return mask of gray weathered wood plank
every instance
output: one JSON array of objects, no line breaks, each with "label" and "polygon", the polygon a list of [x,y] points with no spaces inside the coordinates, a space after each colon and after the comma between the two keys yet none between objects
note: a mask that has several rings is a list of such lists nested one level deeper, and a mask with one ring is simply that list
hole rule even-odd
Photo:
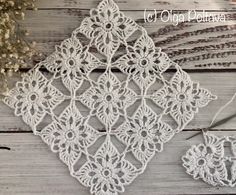
[{"label": "gray weathered wood plank", "polygon": [[[47,145],[42,142],[40,138],[29,133],[13,134],[8,134],[4,133],[0,135],[0,145],[9,147],[12,150],[0,150],[0,157],[1,161],[0,166],[0,181],[1,185],[0,190],[1,195],[58,195],[89,195],[88,189],[84,187],[75,179],[70,176],[67,167],[58,159],[57,155],[52,153]],[[189,149],[192,144],[198,144],[202,142],[202,138],[200,135],[190,140],[186,141],[187,138],[194,134],[194,132],[182,132],[176,135],[171,141],[164,146],[164,151],[156,155],[149,164],[145,173],[139,176],[130,186],[126,187],[125,195],[137,195],[178,194],[235,194],[235,188],[229,188],[225,187],[221,188],[213,187],[204,183],[200,180],[196,181],[186,174],[184,169],[181,165],[181,156]],[[236,135],[234,132],[221,131],[223,132],[212,132],[215,134],[222,135]]]},{"label": "gray weathered wood plank", "polygon": [[[149,34],[153,39],[157,47],[161,47],[169,56],[173,60],[180,64],[185,69],[228,69],[236,68],[235,54],[236,52],[236,43],[235,39],[236,35],[236,12],[231,13],[221,12],[227,15],[226,22],[216,22],[198,23],[195,21],[181,23],[177,26],[174,26],[172,22],[163,23],[159,18],[156,22],[150,23],[144,22],[143,16],[144,12],[142,11],[135,12],[131,11],[127,11],[124,13],[138,22],[142,26],[146,28]],[[30,33],[28,40],[37,42],[36,50],[40,52],[44,55],[35,61],[40,61],[55,50],[54,47],[59,44],[63,40],[69,37],[74,29],[78,27],[84,17],[88,16],[88,10],[77,10],[64,9],[60,10],[40,10],[36,12],[28,11],[26,19],[22,24]],[[83,41],[84,37],[78,36]],[[219,14],[219,12],[214,12],[214,14]],[[131,40],[135,37],[132,35]]]},{"label": "gray weathered wood plank", "polygon": [[[189,140],[185,140],[196,133],[196,128],[207,127],[216,111],[231,98],[236,89],[236,65],[235,55],[236,51],[236,44],[235,40],[236,34],[236,4],[229,0],[180,0],[176,1],[168,0],[163,1],[149,0],[130,0],[124,1],[118,0],[117,2],[121,10],[126,10],[125,14],[131,17],[141,25],[145,27],[157,46],[161,47],[172,59],[177,61],[185,69],[192,69],[190,75],[192,79],[200,82],[201,86],[208,89],[218,96],[218,100],[211,103],[200,111],[184,131],[176,135],[165,147],[164,152],[156,155],[150,163],[145,173],[137,178],[132,185],[127,187],[125,195],[138,195],[177,194],[235,194],[235,188],[222,188],[212,187],[201,181],[196,181],[186,174],[181,166],[180,158],[191,145],[202,142],[201,134]],[[82,186],[70,176],[66,166],[49,149],[38,137],[33,135],[29,127],[23,123],[19,117],[15,117],[12,110],[0,101],[0,146],[9,147],[11,150],[0,150],[0,195],[89,195],[88,189]],[[88,16],[89,9],[95,8],[100,0],[37,0],[37,6],[40,10],[35,12],[27,11],[26,20],[22,23],[30,32],[28,40],[38,42],[36,49],[44,54],[40,60],[51,53],[56,45],[69,36],[74,29],[79,26],[84,17]],[[174,27],[171,22],[165,23],[158,21],[154,23],[144,23],[143,16],[144,9],[171,10],[206,9],[211,11],[207,13],[223,13],[227,15],[227,22],[198,23],[194,21],[182,23]],[[236,118],[218,128],[223,131],[213,133],[221,135],[236,135]],[[218,118],[219,120],[236,112],[236,100]],[[210,72],[206,69],[231,69],[226,72]],[[16,76],[11,78],[10,85],[20,78]],[[58,89],[65,91],[57,82]],[[192,72],[198,69],[205,72]],[[103,128],[94,123],[99,128]]]},{"label": "gray weathered wood plank", "polygon": [[[144,1],[130,0],[125,1],[121,0],[116,0],[118,1],[115,1],[119,6],[121,10],[142,10],[146,8],[147,9],[156,9],[160,10],[167,9],[175,9],[179,10],[188,9],[198,9],[203,10],[201,9],[214,10],[220,10],[224,9],[231,10],[235,9],[236,7],[235,3],[233,3],[233,0],[200,0],[196,1],[192,0],[180,0],[176,1],[168,0],[162,1],[148,0]],[[91,1],[85,0],[49,0],[51,1],[45,0],[36,0],[36,4],[38,8],[73,8],[88,9],[95,8],[100,1],[101,0],[89,0]]]}]

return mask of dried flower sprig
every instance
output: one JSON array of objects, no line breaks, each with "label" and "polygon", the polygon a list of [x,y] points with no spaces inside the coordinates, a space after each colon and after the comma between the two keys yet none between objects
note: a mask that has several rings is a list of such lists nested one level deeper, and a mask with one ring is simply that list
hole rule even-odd
[{"label": "dried flower sprig", "polygon": [[7,85],[6,78],[12,75],[13,72],[17,72],[21,68],[26,68],[27,64],[32,57],[35,53],[35,50],[33,48],[35,43],[28,43],[25,38],[29,33],[25,30],[21,29],[18,20],[24,20],[25,14],[25,9],[36,9],[34,4],[35,0],[0,0],[0,81],[1,85],[0,90],[1,94],[7,90]]}]

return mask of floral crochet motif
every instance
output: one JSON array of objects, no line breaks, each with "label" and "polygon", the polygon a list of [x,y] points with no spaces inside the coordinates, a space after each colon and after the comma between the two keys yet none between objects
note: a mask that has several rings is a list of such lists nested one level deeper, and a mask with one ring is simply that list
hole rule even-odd
[{"label": "floral crochet motif", "polygon": [[[236,184],[235,164],[236,158],[235,148],[236,138],[231,136],[222,137],[220,138],[212,134],[208,133],[204,133],[204,139],[206,143],[192,146],[182,158],[183,162],[183,166],[186,168],[186,172],[190,175],[195,179],[201,179],[207,183],[214,186],[227,186],[234,187]],[[225,143],[229,143],[229,146],[231,150],[231,155],[225,154]]]},{"label": "floral crochet motif", "polygon": [[91,109],[95,111],[98,118],[107,126],[111,126],[116,122],[119,117],[120,113],[124,109],[130,105],[135,101],[135,93],[131,90],[126,87],[126,82],[121,83],[112,73],[110,74],[104,73],[104,74],[100,76],[97,83],[93,83],[91,88],[88,89],[85,93],[81,95],[80,100],[83,104],[87,106]]},{"label": "floral crochet motif", "polygon": [[83,82],[83,75],[88,74],[95,68],[96,68],[102,65],[102,61],[101,63],[95,56],[88,52],[84,52],[83,49],[84,49],[81,44],[79,40],[72,37],[62,42],[61,45],[56,47],[56,52],[51,55],[45,61],[41,62],[41,65],[46,67],[49,71],[55,73],[55,72],[59,72],[59,76],[61,77],[63,83],[69,90],[71,89],[75,91],[76,90],[80,87]]},{"label": "floral crochet motif", "polygon": [[64,100],[63,94],[49,83],[47,79],[39,72],[29,72],[23,79],[22,81],[17,83],[16,88],[10,91],[9,96],[5,98],[5,102],[11,107],[15,109],[15,116],[22,116],[23,120],[27,124],[32,128],[35,133],[36,131],[36,127],[42,120],[48,111],[53,109]]},{"label": "floral crochet motif", "polygon": [[[145,29],[119,11],[118,7],[113,0],[103,0],[96,9],[92,9],[89,16],[84,19],[79,27],[73,31],[72,36],[61,43],[50,56],[35,66],[5,97],[4,102],[15,110],[15,114],[22,117],[25,122],[31,127],[34,133],[42,138],[67,166],[71,175],[82,184],[90,189],[91,194],[100,195],[117,195],[125,190],[126,186],[132,183],[137,176],[142,174],[153,156],[163,150],[164,146],[176,133],[181,131],[193,118],[200,108],[205,106],[216,97],[207,90],[200,87],[198,83],[193,82],[187,73],[183,71],[179,65],[170,60],[166,54],[157,48]],[[202,177],[206,173],[216,181],[219,177],[211,172],[213,166],[211,160],[214,156],[206,154],[205,150],[198,148],[189,153],[191,161],[195,162],[194,166],[198,167],[199,158],[206,159],[204,166],[193,170],[196,177]],[[223,170],[219,168],[218,173]]]},{"label": "floral crochet motif", "polygon": [[81,183],[90,188],[90,193],[103,194],[117,194],[117,192],[124,192],[124,186],[130,184],[134,179],[137,175],[137,169],[130,163],[122,157],[114,146],[113,146],[108,137],[107,139],[92,159],[82,166],[78,173],[75,173]]},{"label": "floral crochet motif", "polygon": [[84,123],[84,119],[74,104],[72,104],[64,110],[60,117],[53,122],[42,130],[41,134],[44,141],[50,145],[53,152],[59,152],[60,159],[64,162],[70,167],[72,166],[75,161],[79,159],[81,155],[84,148],[88,147],[95,142],[99,135],[99,133],[90,126]]},{"label": "floral crochet motif", "polygon": [[114,65],[121,69],[124,73],[128,74],[132,73],[135,82],[139,85],[145,87],[147,87],[154,82],[157,77],[162,73],[168,69],[171,64],[166,54],[160,51],[160,48],[155,48],[154,42],[152,40],[147,34],[145,31],[144,33],[135,43],[133,47],[129,46],[129,52],[125,55],[121,57],[118,61],[114,63]]},{"label": "floral crochet motif", "polygon": [[167,142],[172,138],[175,133],[173,129],[169,125],[165,123],[160,121],[157,115],[149,108],[145,106],[141,106],[136,112],[133,118],[128,121],[121,126],[117,131],[118,131],[117,137],[123,142],[131,147],[131,150],[134,156],[141,162],[145,164],[154,156],[155,152],[161,152],[163,149],[163,144]]},{"label": "floral crochet motif", "polygon": [[216,96],[214,96],[207,90],[199,87],[199,84],[192,82],[188,74],[183,71],[178,69],[177,72],[171,80],[170,82],[165,83],[164,87],[155,93],[153,95],[153,101],[159,106],[165,109],[165,113],[170,115],[174,118],[178,125],[177,131],[181,131],[193,118],[195,113],[197,113],[199,108],[206,106],[211,100],[216,99]]},{"label": "floral crochet motif", "polygon": [[98,9],[92,9],[90,12],[90,17],[84,19],[78,31],[84,34],[89,38],[93,40],[99,51],[105,55],[111,57],[116,51],[122,42],[124,42],[137,28],[137,24],[131,19],[127,17],[121,12],[119,10],[118,6],[114,2],[110,0],[106,0],[101,2],[98,7]]}]

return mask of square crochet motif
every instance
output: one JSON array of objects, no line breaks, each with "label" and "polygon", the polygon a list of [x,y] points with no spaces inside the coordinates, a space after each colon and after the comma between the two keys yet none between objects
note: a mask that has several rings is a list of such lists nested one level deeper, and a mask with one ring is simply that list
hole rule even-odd
[{"label": "square crochet motif", "polygon": [[[118,6],[111,0],[103,0],[96,9],[90,10],[90,17],[85,18],[79,27],[73,31],[71,38],[64,40],[47,59],[41,62],[24,76],[22,81],[18,82],[5,98],[4,102],[15,110],[15,115],[22,117],[23,121],[31,127],[35,135],[40,136],[44,142],[48,144],[53,152],[58,153],[60,158],[68,167],[71,175],[90,190],[91,194],[100,195],[116,195],[125,190],[125,186],[130,184],[137,176],[143,173],[148,163],[156,153],[163,151],[163,144],[169,141],[174,135],[182,130],[193,118],[200,108],[205,106],[212,100],[216,98],[207,90],[200,87],[198,83],[192,81],[187,73],[183,71],[179,65],[171,61],[166,54],[156,47],[153,41],[148,35],[145,29],[119,11]],[[173,73],[165,73],[170,68],[176,71]],[[79,39],[82,35],[83,39]]]}]

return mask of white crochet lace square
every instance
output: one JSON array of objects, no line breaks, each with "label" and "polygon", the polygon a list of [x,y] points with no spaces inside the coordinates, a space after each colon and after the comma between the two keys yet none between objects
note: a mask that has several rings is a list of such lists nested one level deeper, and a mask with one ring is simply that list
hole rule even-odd
[{"label": "white crochet lace square", "polygon": [[[207,90],[202,88],[191,80],[188,74],[182,70],[180,66],[170,60],[166,54],[156,47],[153,41],[148,35],[145,29],[138,25],[130,18],[126,17],[112,0],[103,0],[97,8],[90,11],[90,16],[83,20],[81,26],[74,31],[71,37],[62,42],[60,46],[56,46],[56,51],[30,71],[5,98],[4,102],[14,109],[17,116],[21,116],[25,123],[29,125],[35,134],[41,136],[42,140],[48,144],[53,152],[58,153],[60,158],[68,167],[72,176],[76,178],[84,185],[90,188],[90,193],[98,195],[116,195],[120,192],[124,192],[124,187],[132,182],[137,176],[143,172],[155,153],[163,151],[163,144],[169,141],[176,133],[181,131],[193,118],[200,108],[205,106],[212,100],[216,98]],[[176,73],[165,73],[170,67]],[[86,40],[79,40],[79,34],[84,36]],[[100,73],[99,77],[93,76],[98,74],[94,73],[97,69]],[[60,81],[63,89],[57,86]],[[96,120],[97,127],[92,120]],[[42,72],[46,69],[48,74]],[[136,36],[135,40],[131,39]]]},{"label": "white crochet lace square", "polygon": [[[205,182],[211,185],[216,186],[225,186],[234,187],[236,184],[236,138],[232,136],[219,137],[209,133],[204,133],[204,138],[205,144],[194,145],[190,148],[182,158],[183,162],[183,166],[186,168],[186,172],[190,175],[195,179],[201,179]],[[225,143],[228,143],[232,154],[225,154]]]}]

